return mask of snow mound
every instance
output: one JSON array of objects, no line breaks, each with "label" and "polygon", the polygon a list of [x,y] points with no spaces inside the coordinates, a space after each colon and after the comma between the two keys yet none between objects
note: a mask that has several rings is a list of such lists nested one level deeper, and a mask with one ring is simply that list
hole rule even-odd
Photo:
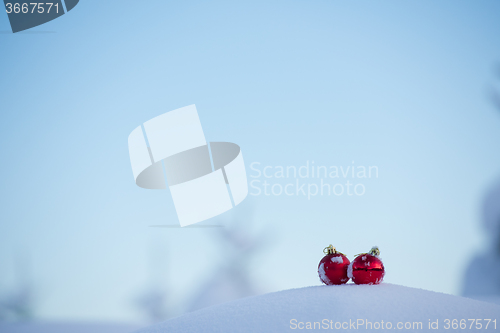
[{"label": "snow mound", "polygon": [[[171,319],[162,323],[140,331],[140,333],[187,332],[287,332],[304,329],[345,331],[349,330],[368,331],[394,329],[402,329],[408,331],[419,331],[446,332],[453,331],[453,318],[460,326],[460,320],[464,318],[467,328],[459,331],[468,331],[472,322],[467,319],[481,319],[482,331],[485,330],[487,319],[496,320],[496,328],[500,330],[500,306],[493,304],[456,296],[396,285],[382,283],[378,285],[357,285],[351,284],[336,286],[318,286],[295,289],[246,298],[206,308]],[[490,322],[487,331],[494,330],[493,322]],[[429,323],[433,324],[438,329],[429,329]],[[473,326],[471,330],[478,330]],[[472,326],[476,325],[475,320]]]}]

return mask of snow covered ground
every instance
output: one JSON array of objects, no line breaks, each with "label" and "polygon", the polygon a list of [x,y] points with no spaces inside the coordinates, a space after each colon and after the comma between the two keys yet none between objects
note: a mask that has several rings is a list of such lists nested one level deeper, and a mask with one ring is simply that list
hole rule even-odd
[{"label": "snow covered ground", "polygon": [[493,331],[500,330],[500,305],[493,304],[456,296],[384,283],[380,285],[358,285],[350,284],[338,286],[318,286],[295,289],[246,298],[198,310],[139,331],[141,333],[188,332],[286,332],[306,329],[343,331],[348,330],[369,331],[392,330],[445,332],[456,331]]},{"label": "snow covered ground", "polygon": [[[500,309],[499,305],[466,298],[396,285],[383,283],[379,285],[363,285],[317,286],[288,290],[247,298],[209,307],[174,318],[157,325],[137,331],[139,333],[194,332],[285,332],[301,330],[362,331],[381,331],[394,330],[414,332],[419,331],[445,332],[456,331],[500,331]],[[79,323],[0,323],[0,333],[129,333],[141,327],[130,325]]]}]

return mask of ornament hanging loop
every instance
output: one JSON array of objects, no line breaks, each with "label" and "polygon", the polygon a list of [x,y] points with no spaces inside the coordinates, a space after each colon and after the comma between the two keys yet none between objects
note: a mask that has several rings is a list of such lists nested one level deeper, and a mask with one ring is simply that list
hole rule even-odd
[{"label": "ornament hanging loop", "polygon": [[330,254],[334,254],[338,253],[336,249],[333,245],[330,244],[329,246],[324,248],[323,252],[328,255]]},{"label": "ornament hanging loop", "polygon": [[361,255],[369,254],[375,256],[379,257],[378,256],[380,255],[380,251],[378,247],[376,246],[375,246],[367,253],[361,253],[354,256],[357,257]]},{"label": "ornament hanging loop", "polygon": [[370,254],[374,256],[378,256],[380,255],[380,251],[378,247],[376,246],[372,247],[372,248],[369,253]]}]

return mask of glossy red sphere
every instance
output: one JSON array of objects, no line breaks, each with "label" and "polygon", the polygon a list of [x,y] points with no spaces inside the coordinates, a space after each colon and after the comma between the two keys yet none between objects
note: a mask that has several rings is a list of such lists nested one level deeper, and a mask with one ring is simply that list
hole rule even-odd
[{"label": "glossy red sphere", "polygon": [[336,285],[345,284],[349,279],[347,274],[347,270],[350,263],[349,259],[341,253],[337,253],[333,254],[328,254],[323,257],[318,266],[318,273],[320,278],[322,282],[328,285]]},{"label": "glossy red sphere", "polygon": [[361,254],[354,259],[352,263],[352,279],[354,283],[359,284],[378,284],[382,281],[385,274],[384,266],[382,262],[378,257],[368,254]]}]

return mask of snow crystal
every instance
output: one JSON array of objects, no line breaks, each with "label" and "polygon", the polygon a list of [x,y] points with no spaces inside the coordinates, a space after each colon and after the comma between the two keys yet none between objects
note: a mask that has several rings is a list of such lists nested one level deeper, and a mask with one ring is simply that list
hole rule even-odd
[{"label": "snow crystal", "polygon": [[362,260],[366,260],[366,258],[368,257],[364,256],[363,255]]},{"label": "snow crystal", "polygon": [[337,263],[342,264],[343,262],[343,258],[339,256],[333,256],[335,257],[331,257],[331,262],[333,263]]},{"label": "snow crystal", "polygon": [[320,278],[324,283],[330,283],[330,281],[328,277],[326,275],[324,268],[324,263],[321,263],[319,268],[318,270]]}]

